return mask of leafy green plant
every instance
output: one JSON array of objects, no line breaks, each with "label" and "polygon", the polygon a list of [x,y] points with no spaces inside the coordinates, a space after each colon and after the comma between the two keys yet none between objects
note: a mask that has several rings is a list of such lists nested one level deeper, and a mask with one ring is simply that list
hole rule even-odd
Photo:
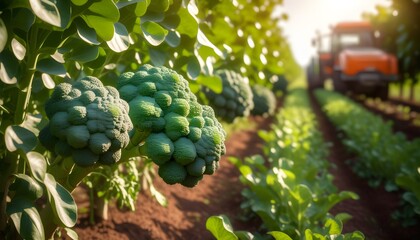
[{"label": "leafy green plant", "polygon": [[[206,227],[212,234],[216,239],[221,240],[249,240],[253,239],[258,240],[268,239],[283,240],[292,240],[293,238],[287,234],[283,232],[279,231],[271,231],[266,233],[266,235],[253,235],[252,233],[244,231],[235,231],[232,226],[228,218],[224,215],[217,216],[212,216],[207,219],[206,223]],[[318,232],[314,232],[310,229],[305,229],[305,235],[300,239],[309,240],[313,239],[326,240],[340,239],[345,240],[361,240],[365,239],[364,235],[360,231],[355,231],[351,233],[342,234],[343,228],[343,224],[340,216],[338,216],[334,218],[328,218],[325,223],[322,229]]]},{"label": "leafy green plant", "polygon": [[355,173],[368,180],[371,186],[377,187],[384,182],[385,189],[389,191],[394,191],[401,188],[408,192],[403,194],[403,200],[412,208],[411,212],[416,213],[417,217],[410,214],[407,219],[407,223],[416,221],[412,217],[418,218],[420,196],[417,189],[420,183],[420,175],[418,171],[420,164],[419,160],[420,154],[418,150],[420,147],[420,140],[408,141],[402,133],[394,133],[392,129],[392,123],[383,121],[380,117],[371,113],[356,103],[344,96],[333,92],[318,89],[315,93],[325,112],[337,128],[343,131],[345,135],[343,142],[349,149],[358,155],[358,160],[353,164]]},{"label": "leafy green plant", "polygon": [[276,97],[275,96],[273,92],[269,89],[261,85],[253,85],[252,88],[254,107],[251,112],[252,115],[259,115],[266,116],[273,115],[276,109],[277,103]]},{"label": "leafy green plant", "polygon": [[[214,66],[220,67],[229,54],[243,55],[236,47],[232,52],[227,44],[214,43],[211,20],[204,17],[210,10],[196,5],[196,1],[184,0],[167,0],[161,1],[139,0],[99,0],[95,1],[77,0],[54,1],[50,0],[29,0],[15,1],[7,0],[0,3],[0,202],[0,233],[10,239],[15,239],[18,235],[26,239],[50,238],[57,226],[63,227],[71,237],[77,235],[69,229],[77,222],[77,208],[70,192],[85,176],[92,172],[113,179],[100,187],[111,187],[110,194],[101,194],[105,188],[91,189],[106,199],[116,198],[131,205],[135,193],[126,194],[118,183],[122,181],[131,186],[137,178],[137,174],[120,176],[124,170],[111,164],[128,164],[129,160],[137,160],[138,148],[130,145],[128,149],[119,151],[117,146],[124,147],[127,139],[119,139],[116,132],[109,131],[108,124],[103,131],[94,132],[84,122],[83,111],[92,109],[84,104],[68,101],[72,114],[66,108],[52,114],[45,111],[46,102],[55,88],[65,91],[65,87],[89,76],[96,78],[105,86],[116,87],[119,76],[128,71],[137,72],[141,65],[148,63],[158,66],[167,66],[189,79],[190,92],[197,93],[204,85],[218,93],[222,90],[221,80],[212,73]],[[152,185],[151,162],[136,165],[140,175],[148,179],[146,184],[153,195],[164,205],[165,199]],[[274,58],[266,58],[271,70],[278,70],[274,67],[278,61],[295,63],[289,51]],[[69,138],[60,133],[59,123],[66,123],[66,129],[76,127],[77,131],[72,131]],[[203,135],[208,136],[206,142],[198,145],[207,146],[212,144],[212,135],[205,133],[215,126],[206,126]],[[87,183],[94,188],[99,185],[93,176]],[[216,169],[215,158],[204,159]],[[73,98],[79,98],[76,90],[69,95],[62,95]],[[234,16],[248,14],[245,10],[230,14]],[[43,141],[44,145],[39,144],[44,137],[55,142]],[[288,50],[287,42],[282,42],[283,49]],[[126,170],[134,171],[131,165],[126,165]],[[55,130],[53,135],[49,130],[52,125]],[[205,117],[212,119],[213,115],[209,113]],[[104,168],[101,163],[112,165]],[[93,95],[102,95],[100,90]],[[114,108],[107,113],[117,112]],[[108,109],[98,105],[98,109]],[[222,148],[219,140],[217,146]],[[55,108],[54,104],[47,109]]]},{"label": "leafy green plant", "polygon": [[[267,231],[281,231],[286,233],[294,239],[304,239],[309,230],[322,233],[322,223],[333,217],[329,212],[337,203],[347,199],[358,199],[357,195],[351,192],[338,192],[332,182],[332,176],[328,172],[329,163],[325,160],[328,153],[327,148],[317,127],[314,115],[311,111],[307,94],[304,89],[295,89],[286,96],[284,106],[276,116],[277,120],[269,132],[260,131],[260,135],[265,141],[264,156],[254,156],[246,158],[242,161],[230,157],[231,162],[235,164],[241,173],[241,182],[248,186],[242,193],[246,200],[240,205],[243,209],[252,211],[262,220]],[[340,217],[347,216],[349,215],[345,214]]]}]

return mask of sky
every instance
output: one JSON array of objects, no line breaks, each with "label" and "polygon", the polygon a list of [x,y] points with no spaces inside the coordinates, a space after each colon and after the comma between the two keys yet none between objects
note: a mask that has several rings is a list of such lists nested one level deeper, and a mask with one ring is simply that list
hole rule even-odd
[{"label": "sky", "polygon": [[281,13],[287,13],[289,17],[288,21],[281,23],[296,60],[300,65],[304,66],[308,64],[311,56],[315,53],[315,49],[311,45],[311,40],[314,36],[317,29],[323,33],[327,33],[330,26],[340,21],[351,21],[362,20],[361,16],[363,12],[374,12],[377,4],[390,6],[390,0],[283,0],[283,6],[279,9]]}]

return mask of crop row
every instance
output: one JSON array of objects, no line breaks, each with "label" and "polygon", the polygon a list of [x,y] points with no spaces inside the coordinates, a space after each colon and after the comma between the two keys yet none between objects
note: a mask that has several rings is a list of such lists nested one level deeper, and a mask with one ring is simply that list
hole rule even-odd
[{"label": "crop row", "polygon": [[[241,160],[233,158],[229,159],[239,168],[241,174],[240,178],[242,183],[247,186],[242,193],[245,199],[241,205],[242,209],[258,216],[263,222],[262,229],[266,231],[276,239],[327,239],[340,236],[344,239],[364,239],[363,233],[357,232],[342,235],[342,222],[349,218],[349,214],[343,213],[334,216],[328,212],[338,203],[346,199],[358,199],[357,194],[347,191],[339,192],[332,182],[333,177],[328,171],[330,164],[326,160],[328,153],[327,143],[325,143],[316,123],[315,116],[310,109],[307,91],[300,89],[295,89],[288,94],[285,99],[284,107],[276,116],[276,123],[272,126],[272,130],[268,132],[261,131],[260,136],[265,140],[264,156],[254,156]],[[236,232],[232,230],[227,218],[223,216],[213,216],[207,220],[207,228],[219,239],[229,234],[230,239],[264,238],[259,235],[253,236],[247,232],[240,231]]]},{"label": "crop row", "polygon": [[415,219],[420,213],[420,176],[419,172],[420,168],[420,140],[408,141],[402,133],[394,133],[392,129],[392,122],[386,122],[380,118],[346,97],[336,93],[323,90],[316,90],[316,96],[326,114],[337,128],[344,132],[344,136],[343,142],[349,150],[357,154],[359,160],[354,163],[353,171],[361,177],[367,179],[370,185],[374,187],[380,186],[383,182],[386,191],[394,191],[402,188],[405,192],[402,196],[405,203],[405,209],[394,215],[401,218],[403,225],[411,225],[415,223]]}]

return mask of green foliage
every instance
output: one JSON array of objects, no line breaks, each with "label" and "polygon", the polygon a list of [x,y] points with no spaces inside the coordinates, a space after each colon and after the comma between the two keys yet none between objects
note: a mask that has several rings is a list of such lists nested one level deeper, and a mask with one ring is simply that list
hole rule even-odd
[{"label": "green foliage", "polygon": [[270,79],[273,85],[272,88],[273,92],[277,95],[278,95],[281,93],[285,94],[287,90],[289,83],[288,85],[288,80],[286,79],[284,75],[275,75]]},{"label": "green foliage", "polygon": [[302,89],[295,89],[286,96],[284,106],[280,112],[276,115],[277,121],[270,132],[261,131],[260,135],[265,142],[264,157],[260,156],[249,157],[242,161],[235,159],[230,159],[238,168],[241,174],[240,179],[247,187],[242,193],[246,200],[241,204],[242,208],[249,210],[259,216],[268,231],[283,231],[294,239],[303,238],[308,230],[323,233],[322,223],[333,217],[329,212],[333,206],[346,199],[358,199],[357,195],[351,192],[338,192],[332,182],[332,176],[328,172],[327,147],[317,126],[314,115],[311,111],[307,93]]},{"label": "green foliage", "polygon": [[274,16],[273,13],[276,8],[282,4],[282,1],[276,1],[272,0],[266,1],[261,0],[255,1],[251,4],[244,0],[233,1],[227,0],[221,0],[219,1],[196,1],[199,11],[198,15],[200,19],[206,19],[200,25],[203,32],[214,45],[223,52],[224,56],[226,56],[225,61],[216,63],[216,69],[231,69],[239,73],[244,77],[248,79],[251,85],[257,83],[261,84],[268,81],[273,75],[281,74],[285,74],[292,79],[296,78],[301,71],[292,54],[289,45],[279,24],[279,22],[287,20],[287,16]]},{"label": "green foliage", "polygon": [[[233,240],[238,239],[242,240],[259,239],[291,240],[294,239],[286,233],[279,231],[270,231],[266,233],[267,235],[263,236],[257,235],[255,236],[251,233],[244,231],[235,231],[232,226],[227,216],[223,215],[217,216],[212,216],[207,219],[206,223],[206,227],[212,234],[216,239],[221,240]],[[320,230],[315,232],[310,229],[306,229],[304,235],[301,239],[310,240],[314,239],[325,240],[341,239],[344,240],[361,240],[365,239],[364,235],[360,231],[355,231],[350,233],[342,234],[343,228],[343,224],[340,215],[334,218],[327,218],[324,225]],[[273,238],[267,237],[269,236]]]},{"label": "green foliage", "polygon": [[254,235],[248,232],[242,231],[234,231],[232,226],[228,217],[224,215],[221,215],[217,216],[212,216],[207,219],[206,223],[206,227],[212,234],[216,239],[221,240],[236,240],[238,239],[243,240],[249,240],[254,239]]},{"label": "green foliage", "polygon": [[370,185],[374,187],[378,187],[383,183],[386,190],[391,191],[395,191],[400,187],[406,191],[402,198],[412,207],[411,212],[417,214],[408,216],[407,222],[413,222],[413,217],[418,218],[420,203],[420,192],[418,191],[420,182],[420,175],[418,169],[420,165],[419,159],[420,155],[420,140],[408,141],[402,133],[394,133],[392,129],[392,123],[383,121],[380,117],[373,114],[361,106],[346,97],[339,94],[323,90],[316,90],[316,96],[327,115],[338,129],[342,130],[345,134],[343,141],[347,148],[358,155],[358,160],[354,162],[353,167],[354,171],[360,176],[367,179]]},{"label": "green foliage", "polygon": [[398,65],[401,72],[402,80],[410,79],[416,83],[418,82],[418,75],[420,72],[417,62],[420,61],[420,56],[418,53],[420,50],[420,45],[418,44],[420,40],[420,35],[418,31],[418,27],[419,17],[417,13],[420,9],[420,2],[409,0],[393,0],[390,7],[381,6],[377,6],[377,12],[374,14],[366,12],[364,17],[372,22],[374,26],[381,34],[382,39],[381,44],[385,49],[392,53],[396,54],[398,61]]},{"label": "green foliage", "polygon": [[276,109],[277,101],[275,96],[271,90],[263,86],[259,85],[255,85],[251,87],[253,95],[254,108],[252,109],[251,114],[254,115],[260,115],[264,116],[273,115]]},{"label": "green foliage", "polygon": [[246,81],[240,74],[235,72],[231,70],[219,70],[215,73],[221,78],[223,87],[221,93],[219,94],[215,92],[208,88],[205,88],[204,91],[208,100],[210,105],[215,109],[217,116],[224,120],[228,122],[233,122],[236,118],[241,117],[247,117],[250,113],[254,106],[253,99],[252,91],[249,85]]},{"label": "green foliage", "polygon": [[[95,1],[79,0],[23,0],[15,1],[8,0],[0,2],[0,197],[0,232],[7,232],[8,236],[17,236],[13,229],[17,229],[23,238],[51,238],[57,226],[62,226],[72,239],[77,234],[69,229],[75,218],[76,208],[69,193],[92,171],[111,180],[100,186],[94,176],[91,181],[96,193],[104,193],[104,188],[112,185],[110,193],[101,195],[108,199],[117,198],[129,205],[134,196],[134,192],[126,193],[118,182],[133,186],[137,174],[126,174],[122,172],[133,167],[120,168],[116,165],[101,168],[97,161],[110,165],[120,159],[118,165],[133,160],[143,163],[136,165],[150,192],[163,206],[167,201],[153,186],[152,179],[155,174],[146,158],[138,158],[139,152],[131,145],[124,151],[117,150],[126,145],[128,130],[118,121],[112,126],[125,106],[100,104],[98,99],[108,95],[115,95],[115,91],[110,88],[78,96],[80,89],[68,87],[89,75],[101,80],[101,84],[116,87],[118,76],[129,71],[137,72],[141,65],[148,64],[170,67],[189,80],[192,91],[197,92],[204,86],[218,92],[222,91],[221,79],[213,74],[213,69],[223,65],[235,66],[238,72],[245,68],[248,78],[282,72],[291,73],[298,69],[288,46],[281,34],[281,29],[274,27],[269,14],[276,3],[272,2],[257,5],[263,14],[256,15],[250,4],[217,1],[217,2],[178,0],[151,1],[147,0],[99,0]],[[201,116],[188,118],[182,101],[172,101],[171,111],[182,117],[169,119],[168,132],[172,139],[186,137],[194,143],[197,151],[197,164],[190,163],[185,166],[189,175],[185,179],[184,185],[194,186],[205,163],[204,174],[212,174],[218,166],[218,156],[224,152],[224,134],[212,110],[204,106],[201,114],[198,106],[190,106],[190,113]],[[19,204],[19,195],[8,188],[15,176],[29,176],[28,182],[35,186],[36,182],[43,187],[43,197],[49,197],[48,204],[41,206],[28,205],[28,213]],[[136,104],[152,115],[160,112],[147,93],[153,91],[148,84],[139,91],[147,94]],[[244,16],[262,20],[260,24],[266,35],[261,35],[257,27],[238,26]],[[235,33],[231,35],[221,32],[225,16],[234,20],[234,27],[224,28]],[[131,140],[144,139],[150,133],[136,132]],[[163,104],[169,99],[164,93],[156,97],[156,103]],[[162,118],[154,124],[154,130],[164,127],[167,119]],[[255,52],[249,45],[244,52],[243,44],[245,39],[255,44]],[[8,214],[4,211],[6,205],[13,206],[15,212]],[[236,33],[240,28],[242,32],[239,42],[235,40]],[[121,95],[133,94],[129,88],[121,91]],[[252,59],[252,65],[247,65],[243,59]],[[217,18],[209,15],[211,10]],[[52,93],[53,100],[48,100]],[[92,105],[91,100],[98,102]]]}]

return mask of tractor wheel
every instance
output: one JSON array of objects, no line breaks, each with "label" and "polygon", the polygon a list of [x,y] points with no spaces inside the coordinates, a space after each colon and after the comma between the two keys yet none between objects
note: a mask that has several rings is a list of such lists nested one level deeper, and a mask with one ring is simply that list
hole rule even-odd
[{"label": "tractor wheel", "polygon": [[377,91],[376,92],[376,97],[380,98],[382,100],[386,100],[388,99],[389,87],[388,85],[384,85],[386,86],[382,86],[378,87]]},{"label": "tractor wheel", "polygon": [[332,80],[333,78],[333,84],[334,90],[340,93],[345,93],[346,89],[346,85],[344,84],[340,78],[340,72],[334,72],[333,75]]}]

